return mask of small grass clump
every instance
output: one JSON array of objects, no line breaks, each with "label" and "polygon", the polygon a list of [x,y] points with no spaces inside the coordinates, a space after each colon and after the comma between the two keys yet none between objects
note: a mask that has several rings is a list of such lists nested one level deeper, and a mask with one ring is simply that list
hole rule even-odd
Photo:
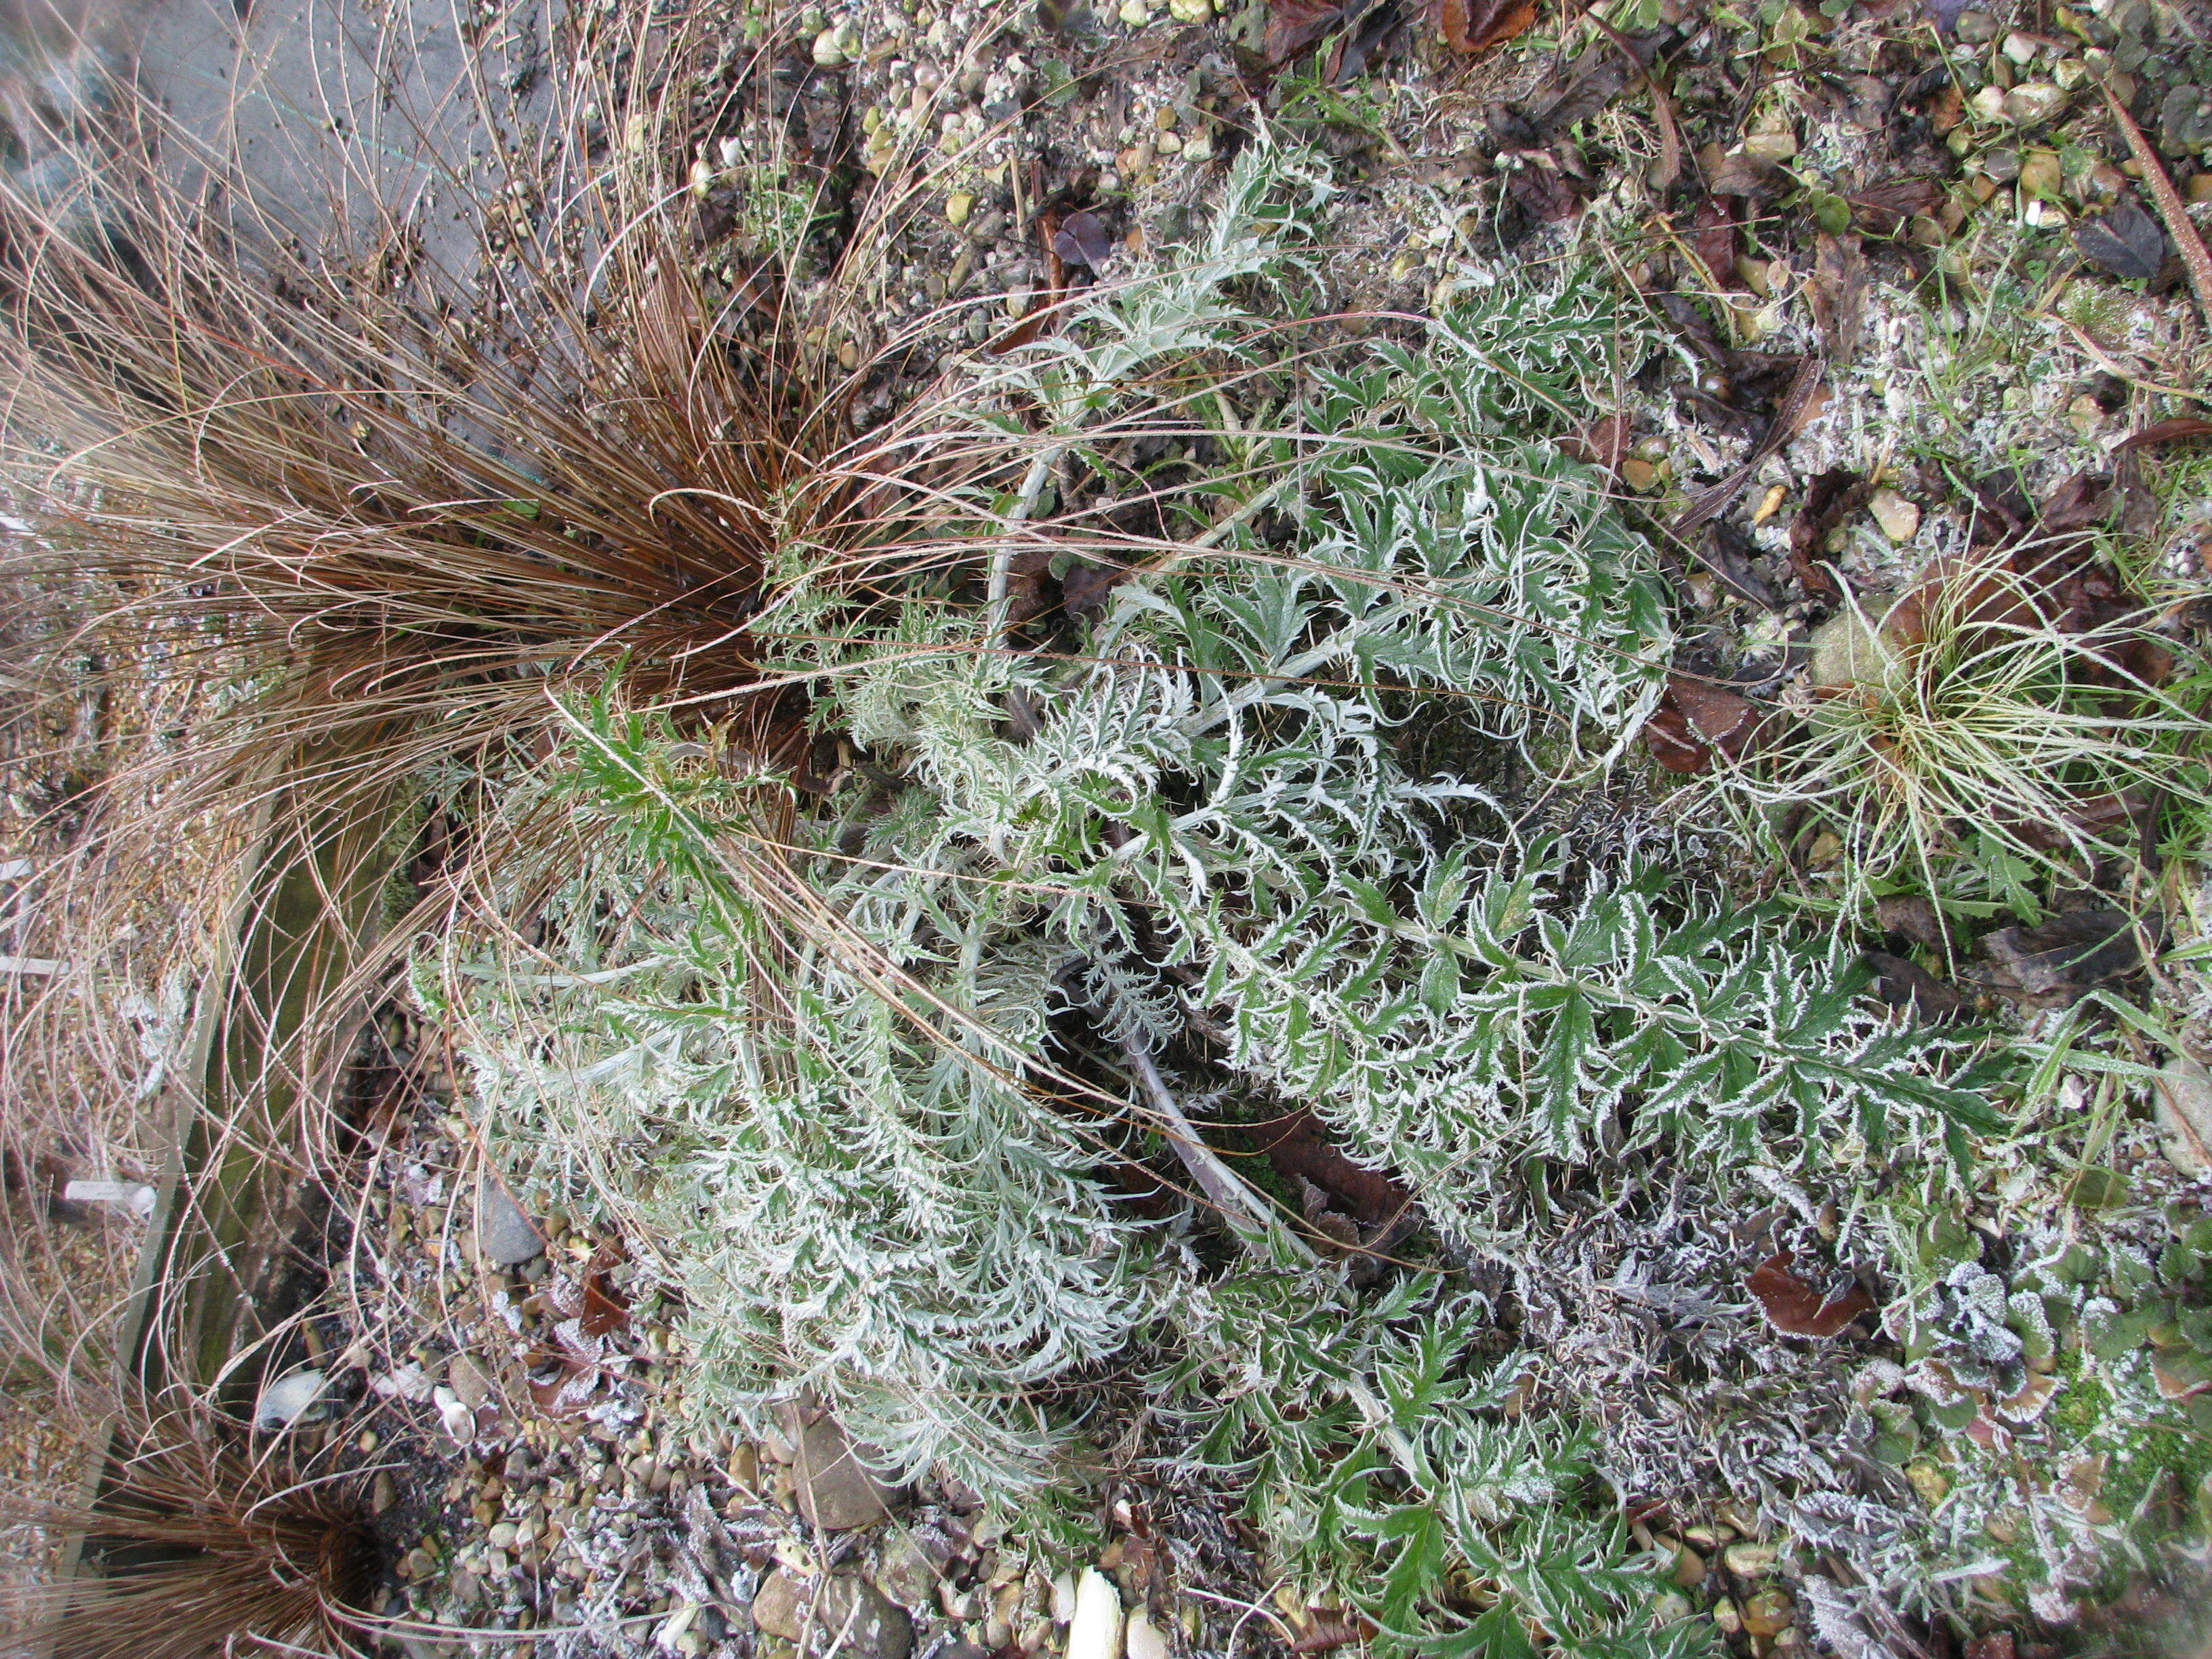
[{"label": "small grass clump", "polygon": [[1723,774],[1723,788],[1767,807],[1811,807],[1841,838],[1844,871],[1856,882],[1913,880],[1932,894],[1982,893],[2007,867],[2078,881],[2102,860],[2154,854],[2164,835],[2192,850],[2212,822],[2212,776],[2203,752],[2206,668],[2197,653],[2148,606],[2130,605],[2084,622],[2075,586],[2094,577],[2079,545],[2034,545],[1967,554],[1936,565],[1879,616],[1851,600],[1817,639],[1800,740],[1751,756]]},{"label": "small grass clump", "polygon": [[123,1410],[113,1421],[88,1416],[80,1424],[88,1444],[111,1447],[91,1506],[0,1500],[0,1516],[82,1534],[82,1564],[75,1577],[16,1591],[0,1642],[5,1652],[61,1659],[108,1659],[123,1653],[157,1659],[206,1659],[207,1656],[313,1652],[331,1658],[368,1650],[368,1605],[384,1570],[362,1493],[352,1483],[295,1479],[275,1453],[236,1443],[226,1425],[190,1405]]}]

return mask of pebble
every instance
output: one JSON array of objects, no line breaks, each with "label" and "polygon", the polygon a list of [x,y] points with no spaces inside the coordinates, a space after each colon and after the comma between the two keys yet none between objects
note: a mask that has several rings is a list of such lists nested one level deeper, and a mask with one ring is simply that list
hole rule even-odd
[{"label": "pebble", "polygon": [[2187,200],[2192,204],[2212,203],[2212,173],[2198,173],[2190,176],[2186,183],[2185,193]]},{"label": "pebble", "polygon": [[1754,1638],[1772,1638],[1794,1623],[1794,1603],[1787,1594],[1779,1590],[1768,1590],[1751,1598],[1743,1604],[1740,1612],[1741,1627],[1746,1633]]},{"label": "pebble", "polygon": [[1128,1615],[1124,1633],[1127,1659],[1171,1659],[1171,1645],[1166,1635],[1151,1619],[1146,1610],[1140,1607]]},{"label": "pebble", "polygon": [[1066,1659],[1119,1659],[1121,1646],[1122,1613],[1119,1592],[1112,1582],[1095,1568],[1085,1568],[1078,1583],[1074,1610],[1068,1631]]},{"label": "pebble", "polygon": [[1986,44],[1996,38],[2000,27],[1996,17],[1986,12],[1971,9],[1961,11],[1954,21],[1953,33],[1962,44],[1973,45]]},{"label": "pebble", "polygon": [[842,66],[846,61],[846,54],[837,30],[834,27],[823,27],[812,42],[812,60],[819,66],[829,68]]},{"label": "pebble", "polygon": [[901,1532],[884,1544],[875,1578],[878,1584],[893,1600],[908,1607],[926,1607],[933,1603],[952,1553],[951,1541],[934,1528]]},{"label": "pebble", "polygon": [[544,1240],[538,1229],[500,1183],[487,1176],[478,1187],[477,1238],[478,1250],[484,1258],[501,1267],[518,1267],[543,1253]]},{"label": "pebble", "polygon": [[1894,544],[1901,544],[1911,539],[1919,527],[1921,512],[1917,506],[1905,500],[1891,489],[1876,490],[1869,503],[1869,511],[1888,540]]},{"label": "pebble", "polygon": [[805,1426],[797,1437],[793,1462],[798,1509],[807,1523],[824,1531],[845,1531],[871,1525],[889,1515],[901,1492],[878,1477],[862,1458],[873,1449],[854,1447],[834,1418],[826,1415]]},{"label": "pebble", "polygon": [[975,195],[967,191],[955,191],[948,196],[945,210],[945,217],[948,222],[956,228],[967,225],[975,204]]},{"label": "pebble", "polygon": [[455,1393],[450,1387],[441,1385],[433,1389],[432,1397],[446,1432],[457,1442],[466,1444],[473,1441],[476,1429],[474,1412],[462,1404]]},{"label": "pebble", "polygon": [[2027,82],[2002,94],[2002,109],[2006,118],[2023,127],[2045,124],[2063,111],[2069,101],[2066,92],[2051,82]]},{"label": "pebble", "polygon": [[446,1384],[460,1404],[472,1412],[485,1403],[490,1395],[490,1383],[482,1370],[467,1354],[456,1354],[448,1364]]},{"label": "pebble", "polygon": [[264,1388],[255,1407],[254,1424],[256,1430],[265,1432],[289,1428],[322,1414],[316,1408],[327,1384],[322,1370],[309,1369],[292,1371]]},{"label": "pebble", "polygon": [[809,1584],[781,1567],[763,1582],[750,1607],[753,1622],[762,1631],[794,1643],[808,1627],[808,1602],[812,1601],[811,1639],[823,1651],[832,1647],[849,1659],[907,1659],[913,1648],[914,1626],[908,1615],[866,1581],[850,1572],[838,1572]]},{"label": "pebble", "polygon": [[1745,1542],[1730,1544],[1723,1553],[1723,1562],[1731,1573],[1747,1579],[1763,1578],[1773,1571],[1778,1558],[1778,1551],[1774,1546]]}]

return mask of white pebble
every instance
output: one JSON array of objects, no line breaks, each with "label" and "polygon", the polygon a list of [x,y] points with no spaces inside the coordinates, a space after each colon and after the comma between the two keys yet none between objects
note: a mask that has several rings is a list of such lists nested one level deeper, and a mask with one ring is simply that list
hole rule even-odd
[{"label": "white pebble", "polygon": [[264,1432],[290,1427],[301,1420],[310,1412],[325,1391],[325,1380],[322,1370],[311,1369],[293,1371],[264,1389],[256,1407],[255,1427]]},{"label": "white pebble", "polygon": [[1171,1659],[1171,1647],[1166,1634],[1152,1621],[1146,1611],[1140,1607],[1128,1615],[1125,1630],[1127,1659]]},{"label": "white pebble", "polygon": [[1095,1568],[1085,1568],[1078,1584],[1073,1616],[1068,1632],[1066,1659],[1121,1659],[1122,1611],[1118,1590],[1110,1580]]}]

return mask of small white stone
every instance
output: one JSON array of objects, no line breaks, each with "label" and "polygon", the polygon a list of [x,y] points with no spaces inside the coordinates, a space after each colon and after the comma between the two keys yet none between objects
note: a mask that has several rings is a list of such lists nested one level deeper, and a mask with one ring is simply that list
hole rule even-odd
[{"label": "small white stone", "polygon": [[1141,1607],[1129,1613],[1124,1633],[1127,1659],[1171,1659],[1171,1645],[1165,1633],[1152,1621],[1146,1611]]},{"label": "small white stone", "polygon": [[1168,0],[1168,10],[1176,21],[1188,25],[1202,24],[1213,15],[1212,0]]},{"label": "small white stone", "polygon": [[699,1603],[685,1602],[675,1609],[657,1630],[654,1639],[657,1644],[664,1649],[675,1650],[690,1628],[700,1610]]},{"label": "small white stone", "polygon": [[1068,1631],[1066,1659],[1121,1659],[1122,1612],[1118,1590],[1111,1581],[1095,1568],[1085,1568],[1077,1585],[1074,1612]]},{"label": "small white stone", "polygon": [[475,1413],[460,1401],[453,1389],[440,1384],[432,1390],[432,1398],[447,1433],[458,1443],[466,1444],[475,1440]]},{"label": "small white stone", "polygon": [[812,58],[817,66],[836,67],[842,65],[847,58],[838,29],[825,27],[816,37],[812,44]]},{"label": "small white stone", "polygon": [[265,1433],[290,1427],[307,1418],[324,1393],[327,1382],[322,1370],[309,1369],[293,1371],[268,1386],[262,1393],[255,1408],[255,1427]]},{"label": "small white stone", "polygon": [[1054,1577],[1052,1585],[1051,1617],[1056,1624],[1067,1625],[1074,1616],[1077,1596],[1077,1581],[1073,1572],[1064,1570]]}]

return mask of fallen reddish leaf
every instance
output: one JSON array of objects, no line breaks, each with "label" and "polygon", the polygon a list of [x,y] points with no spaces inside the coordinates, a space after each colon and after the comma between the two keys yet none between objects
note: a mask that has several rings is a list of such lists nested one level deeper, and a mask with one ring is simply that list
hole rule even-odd
[{"label": "fallen reddish leaf", "polygon": [[[1733,471],[1693,500],[1674,520],[1671,529],[1681,538],[1730,507],[1764,459],[1783,447],[1825,405],[1827,397],[1824,384],[1827,365],[1826,359],[1814,354],[1794,358],[1766,358],[1759,367],[1770,373],[1790,368],[1790,382],[1764,432]],[[1753,354],[1737,354],[1739,362]]]},{"label": "fallen reddish leaf", "polygon": [[2011,1432],[2002,1425],[1993,1421],[1984,1413],[1978,1413],[1967,1426],[1966,1434],[1976,1444],[1992,1453],[2002,1454],[2008,1450],[2012,1437]]},{"label": "fallen reddish leaf", "polygon": [[1128,579],[1130,573],[1125,567],[1097,562],[1079,556],[1070,562],[1061,579],[1064,607],[1067,613],[1079,619],[1089,619],[1103,612],[1112,589]]},{"label": "fallen reddish leaf", "polygon": [[2118,446],[2118,450],[2131,451],[2163,443],[2212,434],[2212,421],[2196,416],[2179,416],[2158,422],[2130,435]]},{"label": "fallen reddish leaf", "polygon": [[2081,682],[2124,690],[2162,684],[2173,670],[2172,653],[2138,625],[2146,615],[2142,604],[2085,532],[2110,516],[2118,496],[2110,480],[2076,473],[2054,489],[2036,521],[1996,544],[1936,561],[1925,568],[1891,609],[1881,627],[1886,638],[1905,648],[1923,644],[1936,617],[1958,635],[1960,650],[1974,648],[1973,630],[1990,629],[2002,639],[2026,629],[2045,628],[2085,643],[2069,672]]},{"label": "fallen reddish leaf", "polygon": [[1065,216],[1053,237],[1053,250],[1064,263],[1080,264],[1093,269],[1103,266],[1111,253],[1112,240],[1103,221],[1089,210],[1079,210]]},{"label": "fallen reddish leaf", "polygon": [[615,1334],[629,1323],[628,1303],[611,1279],[611,1269],[626,1258],[620,1242],[609,1242],[595,1252],[584,1276],[577,1318],[583,1334],[595,1340]]},{"label": "fallen reddish leaf", "polygon": [[1816,262],[1806,296],[1816,326],[1832,365],[1848,365],[1855,353],[1859,337],[1864,295],[1869,279],[1869,266],[1856,237],[1834,237],[1823,231],[1818,235]]},{"label": "fallen reddish leaf", "polygon": [[1348,1619],[1340,1614],[1309,1609],[1311,1628],[1289,1644],[1289,1651],[1295,1655],[1309,1655],[1326,1652],[1366,1641],[1376,1633],[1378,1627],[1364,1618],[1355,1616]]},{"label": "fallen reddish leaf", "polygon": [[1669,675],[1660,706],[1644,728],[1646,743],[1655,759],[1668,770],[1686,775],[1708,769],[1716,754],[1734,761],[1747,751],[1765,722],[1759,708],[1734,691],[1687,676]]},{"label": "fallen reddish leaf", "polygon": [[1695,210],[1692,248],[1716,287],[1721,290],[1740,289],[1744,286],[1735,269],[1739,242],[1739,216],[1710,196]]},{"label": "fallen reddish leaf", "polygon": [[1261,52],[1269,65],[1283,65],[1328,33],[1345,20],[1347,9],[1341,0],[1271,0]]},{"label": "fallen reddish leaf", "polygon": [[1784,1249],[1753,1271],[1746,1279],[1746,1288],[1759,1303],[1771,1325],[1785,1334],[1823,1339],[1835,1337],[1861,1315],[1871,1311],[1876,1304],[1863,1288],[1853,1281],[1838,1296],[1822,1291],[1791,1271],[1793,1252]]},{"label": "fallen reddish leaf", "polygon": [[1575,459],[1616,472],[1626,456],[1632,428],[1627,416],[1613,414],[1559,440],[1561,449]]},{"label": "fallen reddish leaf", "polygon": [[1413,1201],[1409,1191],[1387,1175],[1361,1167],[1345,1156],[1312,1112],[1301,1109],[1252,1127],[1253,1138],[1277,1175],[1286,1182],[1303,1176],[1341,1202],[1348,1213],[1369,1229],[1389,1226],[1408,1212]]},{"label": "fallen reddish leaf", "polygon": [[1912,178],[1889,181],[1846,194],[1844,198],[1870,233],[1885,236],[1895,235],[1912,217],[1933,212],[1944,200],[1943,188],[1933,179]]},{"label": "fallen reddish leaf", "polygon": [[1019,628],[1054,607],[1048,587],[1053,550],[1048,545],[1036,544],[1018,548],[1011,556],[1008,568],[1006,624]]},{"label": "fallen reddish leaf", "polygon": [[2112,514],[2111,479],[2078,471],[2069,476],[2053,489],[2039,508],[2038,528],[2044,535],[2057,535],[2089,529],[2102,524]]},{"label": "fallen reddish leaf", "polygon": [[1863,959],[1875,975],[1867,988],[1891,1007],[1911,1010],[1923,1022],[1938,1024],[1959,1022],[1971,1016],[1974,1006],[1965,994],[1907,959],[1881,951],[1868,951]]},{"label": "fallen reddish leaf", "polygon": [[1535,0],[1431,0],[1428,14],[1447,45],[1462,54],[1473,54],[1496,46],[1527,29],[1535,19]]},{"label": "fallen reddish leaf", "polygon": [[1540,222],[1559,223],[1573,217],[1582,210],[1583,199],[1562,170],[1558,158],[1545,149],[1517,152],[1522,164],[1505,175],[1506,195]]}]

